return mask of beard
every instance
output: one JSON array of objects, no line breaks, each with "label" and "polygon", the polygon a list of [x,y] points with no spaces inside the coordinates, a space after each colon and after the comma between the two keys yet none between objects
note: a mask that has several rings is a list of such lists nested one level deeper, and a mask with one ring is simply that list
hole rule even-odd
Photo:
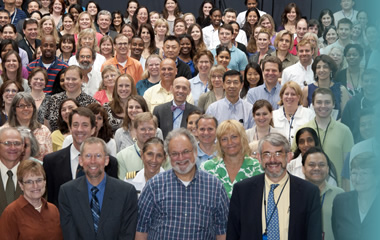
[{"label": "beard", "polygon": [[81,63],[79,63],[79,67],[84,70],[88,70],[88,69],[92,68],[93,64],[94,63],[90,63],[89,61],[85,61]]},{"label": "beard", "polygon": [[184,169],[179,166],[176,163],[173,167],[173,163],[172,166],[173,170],[178,173],[181,174],[186,174],[190,172],[194,167],[195,166],[195,162],[191,162],[189,159],[185,159],[187,160],[179,161],[182,163],[188,161],[188,167],[187,165]]},{"label": "beard", "polygon": [[266,164],[264,168],[265,174],[267,174],[269,177],[274,178],[279,178],[286,170],[286,164],[284,167],[280,161],[281,168],[279,172],[271,172],[267,169],[267,165],[269,164]]}]

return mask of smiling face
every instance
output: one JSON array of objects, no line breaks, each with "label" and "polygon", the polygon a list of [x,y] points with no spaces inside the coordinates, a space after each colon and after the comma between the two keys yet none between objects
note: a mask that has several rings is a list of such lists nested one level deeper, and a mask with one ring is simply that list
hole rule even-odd
[{"label": "smiling face", "polygon": [[104,30],[108,30],[111,24],[111,20],[110,16],[106,15],[100,15],[98,18],[97,22],[99,26],[99,28],[103,29]]},{"label": "smiling face", "polygon": [[173,40],[167,40],[164,44],[163,48],[164,54],[167,58],[173,59],[174,61],[176,60],[180,50],[180,46],[177,41]]},{"label": "smiling face", "polygon": [[240,78],[239,75],[234,75],[230,76],[226,76],[223,85],[223,87],[225,91],[226,98],[231,101],[233,99],[237,98],[243,85],[244,84],[240,82]]},{"label": "smiling face", "polygon": [[151,37],[148,29],[144,27],[141,30],[140,37],[143,39],[144,43],[150,43],[151,39]]},{"label": "smiling face", "polygon": [[77,108],[78,106],[72,101],[67,101],[64,103],[63,104],[61,108],[61,114],[63,121],[67,123],[68,125],[69,121],[68,122],[69,115],[72,111],[72,110]]},{"label": "smiling face", "polygon": [[100,50],[101,54],[106,55],[112,54],[112,42],[109,40],[107,40],[103,42],[100,46]]},{"label": "smiling face", "polygon": [[45,78],[43,73],[42,72],[38,72],[31,78],[30,83],[30,85],[32,90],[43,90],[45,88],[46,84]]},{"label": "smiling face", "polygon": [[108,164],[109,162],[109,158],[106,154],[103,149],[103,145],[100,143],[88,143],[84,145],[83,151],[79,157],[79,164],[82,166],[87,178],[90,182],[95,182],[99,183],[104,178],[104,174],[105,168]]},{"label": "smiling face", "polygon": [[121,26],[121,25],[123,21],[120,14],[116,13],[114,16],[113,21],[113,25],[116,26]]},{"label": "smiling face", "polygon": [[20,65],[20,64],[15,54],[10,54],[12,55],[9,55],[7,59],[5,61],[5,65],[4,65],[6,70],[9,72],[16,72],[18,69]]},{"label": "smiling face", "polygon": [[191,53],[191,47],[192,47],[190,39],[186,38],[182,38],[180,41],[180,53],[183,55],[187,55]]},{"label": "smiling face", "polygon": [[227,69],[228,66],[231,59],[230,53],[226,51],[221,51],[216,57],[217,63],[218,65],[222,65],[223,66]]},{"label": "smiling face", "polygon": [[342,23],[341,25],[340,23],[337,29],[337,33],[339,37],[342,41],[351,38],[352,30],[350,24]]},{"label": "smiling face", "polygon": [[168,30],[167,26],[164,24],[160,24],[156,26],[155,25],[155,30],[157,35],[160,36],[165,36],[167,34]]},{"label": "smiling face", "polygon": [[251,25],[253,25],[257,23],[258,19],[257,13],[255,11],[251,11],[251,13],[250,11],[247,17],[247,22]]},{"label": "smiling face", "polygon": [[82,116],[76,113],[72,116],[72,120],[70,128],[72,135],[73,139],[73,143],[76,149],[79,149],[84,140],[92,136],[95,132],[95,126],[91,126],[90,118],[85,116]]},{"label": "smiling face", "polygon": [[161,59],[156,57],[150,57],[148,61],[148,71],[150,76],[159,76],[160,72],[160,65]]},{"label": "smiling face", "polygon": [[139,23],[140,25],[146,23],[147,23],[149,15],[149,14],[146,8],[140,8],[137,14],[138,25]]},{"label": "smiling face", "polygon": [[179,77],[174,80],[172,89],[173,95],[174,100],[177,105],[179,105],[183,104],[186,100],[187,97],[190,93],[191,92],[190,85],[189,81],[185,78],[183,77]]},{"label": "smiling face", "polygon": [[190,25],[195,24],[195,20],[193,16],[191,15],[187,15],[184,19],[186,23],[187,29]]},{"label": "smiling face", "polygon": [[[258,158],[264,170],[267,177],[273,181],[277,182],[278,180],[283,178],[286,174],[286,166],[289,160],[290,158],[291,160],[292,153],[286,153],[283,146],[274,146],[272,145],[268,142],[264,142],[262,145],[261,154],[258,155]],[[271,156],[270,157],[267,155],[271,154]],[[277,157],[276,155],[277,152]]]},{"label": "smiling face", "polygon": [[128,5],[127,11],[130,16],[132,17],[137,9],[138,8],[138,4],[135,2],[130,2]]},{"label": "smiling face", "polygon": [[215,71],[211,74],[210,78],[211,82],[211,83],[214,89],[215,88],[222,88],[223,86],[223,73]]},{"label": "smiling face", "polygon": [[21,99],[18,103],[16,107],[16,117],[19,122],[24,122],[22,123],[28,122],[30,121],[33,115],[33,110],[34,112],[33,106],[32,104],[27,102],[23,99]]},{"label": "smiling face", "polygon": [[83,14],[78,20],[80,30],[83,30],[91,27],[91,18],[90,14]]},{"label": "smiling face", "polygon": [[46,35],[48,36],[44,36],[41,41],[41,49],[43,60],[47,62],[50,62],[54,61],[57,47],[54,37],[51,35]]},{"label": "smiling face", "polygon": [[334,110],[335,105],[334,105],[332,97],[328,94],[321,94],[319,93],[315,95],[315,96],[313,104],[314,106],[314,110],[317,117],[323,119],[330,118],[333,108]]},{"label": "smiling face", "polygon": [[235,157],[241,154],[242,152],[242,146],[241,139],[240,135],[236,132],[232,132],[224,134],[220,138],[220,144],[222,152],[223,152],[224,158],[233,157]]},{"label": "smiling face", "polygon": [[129,51],[128,48],[128,38],[125,36],[121,36],[123,37],[118,37],[115,41],[115,50],[117,54],[125,56],[126,54],[127,56]]},{"label": "smiling face", "polygon": [[44,194],[46,190],[46,181],[42,174],[40,174],[36,175],[30,172],[27,172],[24,177],[23,175],[22,182],[19,182],[19,185],[23,193],[24,198],[31,202],[37,201],[41,199],[41,198]]},{"label": "smiling face", "polygon": [[305,161],[305,163],[302,169],[305,176],[305,179],[311,182],[316,185],[320,185],[321,184],[327,179],[329,171],[329,169],[326,157],[321,153],[314,153],[308,155]]},{"label": "smiling face", "polygon": [[269,126],[272,119],[272,114],[268,109],[268,108],[264,106],[256,110],[255,113],[253,113],[254,120],[257,126],[261,128],[267,127]]},{"label": "smiling face", "polygon": [[196,41],[200,40],[201,34],[201,30],[196,26],[194,26],[191,31],[191,37],[192,37],[194,41]]},{"label": "smiling face", "polygon": [[172,83],[174,80],[177,73],[177,69],[174,61],[170,59],[164,59],[160,64],[160,79],[165,82],[168,83]]},{"label": "smiling face", "polygon": [[266,28],[264,29],[272,30],[273,27],[269,19],[268,18],[264,19],[261,23],[261,27]]},{"label": "smiling face", "polygon": [[284,92],[282,98],[283,105],[286,110],[289,107],[294,107],[299,105],[300,97],[295,90],[296,89],[290,88],[292,87],[287,87]]},{"label": "smiling face", "polygon": [[155,136],[156,134],[156,128],[154,124],[153,120],[148,121],[140,122],[137,127],[136,129],[135,127],[136,133],[137,143],[141,146],[149,139]]},{"label": "smiling face", "polygon": [[329,45],[330,45],[337,41],[338,38],[337,33],[335,29],[331,29],[327,32],[326,36],[326,40],[328,44]]},{"label": "smiling face", "polygon": [[302,39],[307,32],[308,27],[307,24],[306,20],[300,20],[297,24],[296,28],[297,38],[299,40],[298,43]]},{"label": "smiling face", "polygon": [[306,65],[310,65],[312,61],[312,57],[314,52],[311,45],[310,44],[306,44],[303,46],[298,46],[298,49],[297,54],[299,58],[300,63],[304,66]]},{"label": "smiling face", "polygon": [[203,118],[198,121],[198,127],[196,130],[198,139],[201,144],[214,144],[216,139],[216,124],[214,120],[212,119],[207,119]]},{"label": "smiling face", "polygon": [[324,27],[330,26],[332,23],[332,19],[330,15],[328,14],[324,14],[326,15],[323,15],[321,20]]},{"label": "smiling face", "polygon": [[76,8],[71,8],[70,11],[70,15],[71,13],[74,18],[75,23],[76,22],[78,18],[79,14],[78,10],[74,9]]},{"label": "smiling face", "polygon": [[205,17],[209,16],[209,13],[212,8],[213,7],[211,3],[205,3],[203,6],[202,10]]},{"label": "smiling face", "polygon": [[67,70],[65,74],[64,84],[66,92],[71,93],[76,93],[81,90],[82,79],[80,77],[79,73],[75,70]]},{"label": "smiling face", "polygon": [[183,135],[179,135],[171,139],[168,146],[168,150],[170,157],[172,167],[176,174],[180,178],[189,177],[194,173],[195,169],[195,158],[194,151],[197,151],[193,147],[190,141],[187,137]]},{"label": "smiling face", "polygon": [[229,30],[222,28],[220,28],[218,34],[221,45],[226,46],[228,46],[230,44],[233,37],[233,33]]},{"label": "smiling face", "polygon": [[193,114],[188,117],[187,126],[186,128],[195,136],[197,136],[196,133],[197,133],[196,130],[197,130],[196,127],[196,121],[199,119],[200,115],[198,114]]},{"label": "smiling face", "polygon": [[8,26],[3,28],[3,33],[2,35],[3,39],[11,39],[15,40],[15,39],[17,36],[12,27]]},{"label": "smiling face", "polygon": [[117,76],[117,72],[109,71],[108,72],[104,74],[103,81],[104,86],[108,88],[112,88],[112,90],[115,84],[116,79],[118,75]]},{"label": "smiling face", "polygon": [[248,81],[250,89],[251,88],[257,86],[258,83],[260,79],[260,74],[253,68],[249,68],[247,72],[246,79]]},{"label": "smiling face", "polygon": [[264,33],[259,33],[258,37],[257,38],[257,45],[258,49],[260,49],[264,50],[268,49],[270,42],[270,40],[268,34]]},{"label": "smiling face", "polygon": [[42,25],[42,29],[44,33],[45,34],[47,35],[52,34],[53,30],[53,24],[51,20],[46,20]]},{"label": "smiling face", "polygon": [[16,94],[19,90],[17,87],[13,82],[12,84],[8,85],[5,89],[2,97],[5,104],[10,105],[12,101]]},{"label": "smiling face", "polygon": [[219,10],[215,10],[211,15],[210,17],[211,23],[214,27],[220,26],[222,18],[222,15],[220,11]]},{"label": "smiling face", "polygon": [[174,27],[174,32],[176,36],[178,36],[186,33],[186,27],[185,23],[181,22],[178,22]]},{"label": "smiling face", "polygon": [[131,42],[131,56],[135,56],[136,57],[140,56],[141,58],[141,55],[144,49],[144,43],[143,39],[139,38],[133,38]]},{"label": "smiling face", "polygon": [[177,3],[175,1],[171,0],[167,0],[165,4],[165,7],[168,12],[173,12],[177,7]]},{"label": "smiling face", "polygon": [[359,53],[359,51],[355,48],[350,48],[347,52],[345,56],[346,56],[346,59],[349,66],[355,66],[359,65],[362,59],[362,58]]},{"label": "smiling face", "polygon": [[151,14],[150,17],[150,21],[153,28],[154,28],[156,22],[160,17],[161,16],[157,13],[153,13],[155,14]]},{"label": "smiling face", "polygon": [[147,146],[145,150],[141,155],[142,160],[144,165],[144,171],[148,172],[150,175],[154,175],[159,173],[161,165],[162,165],[166,158],[165,152],[163,147],[161,144],[153,143]]},{"label": "smiling face", "polygon": [[315,147],[315,142],[313,137],[311,133],[307,131],[304,131],[300,136],[298,140],[298,147],[302,155],[306,153],[311,147]]},{"label": "smiling face", "polygon": [[289,22],[294,22],[296,20],[297,16],[296,9],[294,8],[292,8],[289,13],[286,14],[286,16]]},{"label": "smiling face", "polygon": [[[19,145],[21,146],[16,146],[13,144],[10,146],[5,146],[4,144],[0,144],[0,161],[5,164],[4,165],[8,166],[12,166],[12,167],[16,165],[20,159],[24,146],[25,145],[21,144]],[[22,139],[20,134],[17,130],[13,129],[8,129],[10,130],[3,131],[0,137],[0,141],[3,142],[9,141],[14,142],[22,142]]]},{"label": "smiling face", "polygon": [[263,77],[266,84],[273,86],[277,84],[278,79],[281,75],[281,72],[279,72],[279,68],[278,64],[270,62],[266,62],[264,68],[263,73]]},{"label": "smiling face", "polygon": [[96,16],[98,12],[97,5],[96,7],[95,3],[89,3],[87,7],[87,12],[92,16]]},{"label": "smiling face", "polygon": [[143,112],[142,108],[140,104],[140,103],[133,99],[130,99],[127,104],[127,113],[129,117],[132,121],[135,119],[136,115]]},{"label": "smiling face", "polygon": [[291,36],[288,34],[284,34],[281,38],[278,43],[278,50],[283,51],[288,51],[290,49],[291,41]]},{"label": "smiling face", "polygon": [[331,70],[328,64],[329,63],[322,62],[324,61],[319,61],[316,66],[316,74],[318,78],[318,80],[323,80],[330,79]]},{"label": "smiling face", "polygon": [[72,29],[74,25],[74,21],[69,17],[65,17],[63,20],[63,24],[64,30],[68,31],[72,31],[70,30]]},{"label": "smiling face", "polygon": [[124,76],[125,77],[120,77],[117,86],[117,93],[120,99],[125,99],[130,96],[132,89],[131,89],[132,87],[130,79],[128,77]]},{"label": "smiling face", "polygon": [[198,70],[200,74],[208,74],[211,68],[212,64],[212,63],[208,57],[207,55],[203,55],[198,59],[197,66]]}]

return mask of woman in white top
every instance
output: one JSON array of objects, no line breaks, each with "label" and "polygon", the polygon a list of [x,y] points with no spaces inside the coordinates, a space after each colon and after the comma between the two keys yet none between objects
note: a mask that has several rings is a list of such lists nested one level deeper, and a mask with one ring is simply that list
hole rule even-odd
[{"label": "woman in white top", "polygon": [[139,194],[143,188],[148,180],[155,176],[155,175],[165,171],[162,167],[163,164],[166,160],[166,155],[163,142],[160,138],[154,137],[148,140],[144,143],[143,147],[140,152],[142,161],[143,161],[144,168],[137,172],[137,174],[130,174],[132,178],[125,178],[124,180],[129,183],[133,184],[138,192]]},{"label": "woman in white top", "polygon": [[274,127],[282,130],[282,134],[287,138],[290,143],[292,142],[297,129],[313,119],[315,113],[311,110],[302,106],[302,102],[303,98],[302,91],[300,87],[296,82],[291,81],[286,83],[285,83],[280,91],[280,99],[279,103],[280,107],[277,110],[273,111],[273,117]]}]

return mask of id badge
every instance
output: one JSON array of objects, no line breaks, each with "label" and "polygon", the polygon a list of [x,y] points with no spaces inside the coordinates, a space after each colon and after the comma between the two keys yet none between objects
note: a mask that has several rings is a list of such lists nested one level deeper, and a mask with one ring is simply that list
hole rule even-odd
[{"label": "id badge", "polygon": [[263,240],[267,240],[268,238],[266,233],[263,233],[262,238]]}]

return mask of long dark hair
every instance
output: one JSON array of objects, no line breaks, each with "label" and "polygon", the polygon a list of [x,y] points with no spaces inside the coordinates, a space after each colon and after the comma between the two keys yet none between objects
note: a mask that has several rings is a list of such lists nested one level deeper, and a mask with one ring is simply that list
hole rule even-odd
[{"label": "long dark hair", "polygon": [[317,147],[321,147],[319,138],[318,138],[317,134],[313,128],[308,127],[304,127],[304,128],[299,129],[296,134],[296,142],[297,148],[294,153],[294,159],[298,157],[301,153],[301,152],[298,146],[300,137],[303,133],[307,132],[311,134],[315,143],[316,148]]},{"label": "long dark hair", "polygon": [[[187,34],[183,34],[178,37],[179,41],[180,41],[185,38],[188,39],[189,39],[189,40],[191,44],[191,47],[190,56],[192,60],[194,56],[196,51],[195,44],[195,43],[192,37],[190,36],[192,35]],[[180,51],[181,53],[181,50]]]},{"label": "long dark hair", "polygon": [[106,143],[110,141],[110,140],[113,136],[113,132],[108,120],[108,115],[105,109],[98,103],[92,103],[87,106],[94,114],[95,115],[99,114],[102,116],[103,120],[103,125],[101,129],[96,129],[98,130],[98,134],[96,137],[103,139]]},{"label": "long dark hair", "polygon": [[62,135],[68,133],[69,133],[69,128],[67,124],[63,119],[61,114],[62,108],[62,107],[66,102],[71,101],[78,107],[80,106],[76,99],[70,98],[66,98],[68,99],[63,100],[59,107],[59,112],[57,122],[58,128]]},{"label": "long dark hair", "polygon": [[256,25],[260,19],[260,14],[257,9],[258,8],[249,8],[246,13],[245,18],[245,22],[242,28],[246,33],[247,37],[250,38],[253,32],[254,26],[251,26],[249,22],[248,23],[247,18],[250,12],[255,12],[258,18],[256,23],[254,24]]},{"label": "long dark hair", "polygon": [[250,88],[249,83],[247,79],[248,70],[250,69],[254,69],[260,76],[260,80],[258,81],[257,86],[259,86],[263,84],[264,83],[263,78],[262,69],[261,71],[260,65],[254,62],[249,62],[246,67],[244,71],[244,78],[243,87],[240,93],[240,97],[243,98],[246,96]]}]

